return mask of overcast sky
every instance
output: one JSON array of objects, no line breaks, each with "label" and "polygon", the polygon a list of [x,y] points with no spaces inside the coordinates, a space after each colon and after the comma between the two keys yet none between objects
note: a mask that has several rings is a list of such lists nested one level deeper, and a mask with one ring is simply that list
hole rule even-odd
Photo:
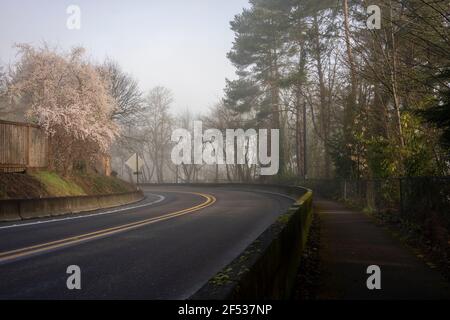
[{"label": "overcast sky", "polygon": [[[225,77],[234,78],[234,69],[225,56],[232,46],[233,33],[229,28],[229,21],[247,5],[248,0],[83,0],[76,1],[53,0],[0,0],[0,64],[7,64],[14,61],[16,51],[12,47],[14,43],[26,42],[36,45],[45,41],[64,50],[76,45],[85,46],[92,61],[100,62],[109,57],[119,62],[125,71],[137,78],[143,91],[161,84],[171,89],[174,94],[174,110],[181,110],[188,107],[197,112],[205,111],[222,97],[222,91],[225,84]],[[65,11],[69,5],[78,5],[81,10],[81,30],[69,30],[66,26],[68,15]]]}]

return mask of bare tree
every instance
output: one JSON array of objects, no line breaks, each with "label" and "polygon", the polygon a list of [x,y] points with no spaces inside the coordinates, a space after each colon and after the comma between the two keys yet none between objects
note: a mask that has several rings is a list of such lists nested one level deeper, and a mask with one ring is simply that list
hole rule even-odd
[{"label": "bare tree", "polygon": [[144,106],[143,130],[142,131],[145,151],[151,160],[153,166],[154,166],[157,182],[162,184],[164,181],[164,175],[165,165],[168,161],[170,157],[170,151],[171,135],[173,120],[169,112],[170,107],[173,101],[173,96],[170,90],[162,86],[158,86],[150,90],[145,99]]},{"label": "bare tree", "polygon": [[11,78],[5,70],[3,66],[0,66],[0,118],[7,120],[14,121],[26,121],[25,113],[29,107],[29,103],[21,103],[17,101],[12,102],[9,98],[7,94],[8,84],[11,80]]},{"label": "bare tree", "polygon": [[110,60],[106,60],[102,66],[98,67],[100,73],[108,84],[108,89],[110,94],[116,102],[115,107],[111,115],[112,119],[123,125],[128,123],[135,122],[143,110],[143,97],[136,80],[122,70],[117,62]]},{"label": "bare tree", "polygon": [[3,66],[0,66],[0,116],[1,118],[6,111],[6,74],[3,70]]},{"label": "bare tree", "polygon": [[[184,163],[177,167],[177,181],[179,177],[179,179],[184,182],[190,183],[191,182],[195,182],[199,179],[199,174],[204,165],[192,164],[186,164]],[[177,125],[182,128],[188,130],[193,136],[193,122],[199,118],[193,114],[188,108],[177,118]],[[193,148],[190,153],[193,154]],[[179,171],[181,167],[181,172]]]}]

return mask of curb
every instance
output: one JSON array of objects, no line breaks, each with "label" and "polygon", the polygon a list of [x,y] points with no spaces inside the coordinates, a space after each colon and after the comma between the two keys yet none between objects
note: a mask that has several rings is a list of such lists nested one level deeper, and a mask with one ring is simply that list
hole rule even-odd
[{"label": "curb", "polygon": [[142,191],[135,191],[125,193],[101,195],[87,196],[61,197],[30,199],[14,199],[0,200],[0,222],[24,220],[36,218],[41,218],[58,216],[114,207],[134,203],[140,201],[144,198]]}]

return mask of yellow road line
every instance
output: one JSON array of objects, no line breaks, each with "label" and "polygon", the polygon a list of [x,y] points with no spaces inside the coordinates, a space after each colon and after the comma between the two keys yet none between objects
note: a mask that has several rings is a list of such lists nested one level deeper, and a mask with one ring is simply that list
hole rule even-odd
[{"label": "yellow road line", "polygon": [[42,252],[61,247],[114,234],[141,227],[158,222],[174,218],[203,209],[210,206],[216,202],[216,198],[211,195],[201,193],[187,192],[175,192],[178,193],[182,193],[198,195],[206,199],[206,201],[198,205],[188,208],[160,216],[122,225],[84,234],[50,242],[0,253],[0,263],[9,260],[37,253]]}]

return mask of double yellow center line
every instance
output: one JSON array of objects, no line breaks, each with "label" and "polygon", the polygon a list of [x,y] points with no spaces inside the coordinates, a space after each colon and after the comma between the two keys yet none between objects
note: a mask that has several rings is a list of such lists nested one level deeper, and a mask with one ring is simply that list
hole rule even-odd
[{"label": "double yellow center line", "polygon": [[10,260],[23,257],[74,244],[98,238],[107,236],[126,231],[138,228],[161,221],[167,220],[200,210],[210,206],[216,202],[216,198],[211,195],[201,193],[187,192],[176,192],[179,193],[194,194],[202,197],[207,200],[198,205],[188,208],[160,216],[139,221],[88,233],[62,239],[14,250],[0,253],[0,263]]}]

